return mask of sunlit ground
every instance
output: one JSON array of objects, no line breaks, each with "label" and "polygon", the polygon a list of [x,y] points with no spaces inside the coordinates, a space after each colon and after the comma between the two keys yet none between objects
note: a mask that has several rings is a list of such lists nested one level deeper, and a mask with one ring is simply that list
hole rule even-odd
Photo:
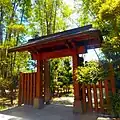
[{"label": "sunlit ground", "polygon": [[22,120],[22,118],[20,117],[12,116],[10,115],[0,114],[0,120]]},{"label": "sunlit ground", "polygon": [[59,98],[54,98],[51,103],[54,104],[61,104],[67,106],[73,106],[74,98],[75,97],[61,97]]}]

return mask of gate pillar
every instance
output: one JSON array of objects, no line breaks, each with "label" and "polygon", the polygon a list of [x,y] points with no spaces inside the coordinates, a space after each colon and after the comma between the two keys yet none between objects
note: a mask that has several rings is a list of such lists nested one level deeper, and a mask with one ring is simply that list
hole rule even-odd
[{"label": "gate pillar", "polygon": [[48,103],[49,105],[51,96],[50,89],[50,68],[49,61],[48,60],[44,60],[44,83],[45,81],[44,86],[44,98],[47,105]]},{"label": "gate pillar", "polygon": [[74,105],[73,112],[77,113],[81,113],[82,111],[82,107],[81,109],[82,105],[81,107],[80,94],[80,86],[78,82],[77,81],[77,77],[75,73],[76,70],[78,66],[79,55],[75,53],[74,54],[72,57],[73,65],[73,79],[74,93]]},{"label": "gate pillar", "polygon": [[42,94],[43,90],[42,79],[42,73],[43,69],[42,71],[43,67],[43,62],[39,59],[39,55],[37,61],[37,68],[36,81],[36,97],[34,99],[33,106],[36,108],[43,108],[44,106],[44,102]]}]

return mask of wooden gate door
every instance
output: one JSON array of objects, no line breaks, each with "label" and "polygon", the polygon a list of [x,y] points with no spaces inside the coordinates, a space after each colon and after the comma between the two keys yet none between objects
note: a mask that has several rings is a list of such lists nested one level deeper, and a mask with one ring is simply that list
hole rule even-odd
[{"label": "wooden gate door", "polygon": [[36,91],[35,93],[36,89],[36,73],[20,73],[19,89],[18,104],[20,105],[24,104],[28,105],[32,105],[33,104],[33,100],[36,95],[35,96]]}]

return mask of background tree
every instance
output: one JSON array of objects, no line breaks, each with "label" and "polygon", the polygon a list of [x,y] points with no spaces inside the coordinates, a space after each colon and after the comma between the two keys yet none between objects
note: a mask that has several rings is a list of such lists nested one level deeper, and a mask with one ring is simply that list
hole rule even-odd
[{"label": "background tree", "polygon": [[[119,41],[120,25],[119,27],[120,19],[120,13],[119,9],[120,5],[120,0],[105,0],[107,1],[99,0],[94,0],[96,1],[88,0],[77,0],[77,3],[81,3],[81,5],[78,9],[79,14],[84,14],[78,18],[78,20],[80,23],[80,24],[84,23],[85,24],[91,23],[96,27],[100,29],[101,29],[102,33],[104,37],[104,41],[103,45],[102,50],[105,55],[106,59],[109,61],[113,61],[115,62],[117,58],[119,61],[119,47]],[[83,10],[80,10],[81,9]]]},{"label": "background tree", "polygon": [[50,61],[50,74],[51,72],[50,76],[51,82],[51,87],[52,93],[55,93],[55,90],[58,90],[59,93],[59,88],[64,88],[64,92],[69,92],[70,86],[72,82],[72,70],[70,62],[70,59],[71,61],[70,57],[67,57],[63,58],[62,59],[60,58],[54,59]]},{"label": "background tree", "polygon": [[67,29],[68,25],[68,23],[66,21],[72,13],[72,11],[69,6],[64,3],[63,0],[38,0],[34,2],[33,7],[31,18],[28,20],[30,21],[29,26],[30,27],[29,31],[30,35],[35,36],[37,33],[40,36],[47,35],[60,31]]},{"label": "background tree", "polygon": [[[13,103],[13,90],[17,88],[19,77],[19,72],[22,71],[26,72],[32,71],[31,66],[35,65],[36,62],[30,60],[30,58],[29,53],[8,53],[8,49],[22,44],[26,42],[29,37],[33,37],[47,35],[60,31],[67,29],[69,25],[67,21],[67,20],[72,13],[72,11],[69,6],[64,3],[63,0],[38,0],[34,1],[28,0],[0,0],[0,51],[0,80],[0,90],[2,89],[3,93],[5,93],[5,90],[9,90],[10,92],[11,103]],[[63,62],[63,60],[59,59],[58,62]],[[55,74],[55,78],[57,78],[57,74]],[[25,58],[23,61],[23,57]]]},{"label": "background tree", "polygon": [[95,84],[99,81],[101,80],[105,80],[108,76],[108,67],[107,69],[105,65],[105,68],[103,65],[99,65],[101,64],[97,61],[91,61],[87,62],[84,66],[79,66],[77,70],[76,71],[77,79],[80,83],[91,84]]},{"label": "background tree", "polygon": [[[26,11],[29,6],[26,1],[12,0],[13,1],[7,0],[1,0],[0,3],[0,9],[1,7],[0,16],[0,38],[1,42],[0,47],[0,80],[1,78],[0,85],[0,92],[2,89],[2,92],[5,96],[5,90],[9,90],[10,92],[9,98],[11,99],[11,104],[13,104],[13,99],[14,95],[13,94],[13,90],[17,88],[18,86],[19,75],[20,71],[25,71],[25,67],[24,69],[23,64],[26,68],[27,65],[27,62],[29,58],[29,54],[25,53],[8,53],[8,49],[10,48],[18,45],[21,44],[21,41],[24,42],[23,40],[25,36],[23,33],[25,33],[25,26],[23,23],[23,21],[27,15],[27,11],[25,12],[23,12],[25,9]],[[23,57],[25,57],[24,61],[23,58]],[[24,3],[24,8],[23,6]],[[25,5],[26,3],[26,7]]]}]

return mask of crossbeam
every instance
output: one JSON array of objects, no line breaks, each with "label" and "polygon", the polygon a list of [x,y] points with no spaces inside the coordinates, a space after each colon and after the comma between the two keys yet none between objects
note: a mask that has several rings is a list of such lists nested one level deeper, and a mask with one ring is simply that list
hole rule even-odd
[{"label": "crossbeam", "polygon": [[42,60],[53,58],[57,58],[61,57],[72,56],[74,55],[74,51],[76,51],[77,54],[81,54],[86,53],[86,48],[83,46],[80,47],[75,49],[66,49],[52,52],[47,52],[37,53],[39,54],[35,53],[32,53],[32,59],[37,60],[38,57],[36,56],[39,56],[39,59]]}]

